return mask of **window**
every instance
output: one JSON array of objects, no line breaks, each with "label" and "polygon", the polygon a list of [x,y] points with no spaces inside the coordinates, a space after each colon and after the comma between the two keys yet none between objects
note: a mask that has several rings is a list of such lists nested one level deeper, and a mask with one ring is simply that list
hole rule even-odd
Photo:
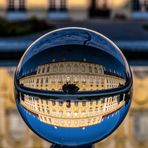
[{"label": "window", "polygon": [[89,72],[92,73],[92,68],[93,67],[89,66]]},{"label": "window", "polygon": [[66,103],[66,107],[70,108],[71,107],[71,103],[70,100],[67,100]]},{"label": "window", "polygon": [[39,79],[37,79],[36,83],[39,83]]},{"label": "window", "polygon": [[63,111],[61,111],[58,113],[62,116],[63,115]]},{"label": "window", "polygon": [[67,65],[67,69],[66,67],[67,72],[71,71],[71,66],[69,65]]},{"label": "window", "polygon": [[98,70],[95,66],[95,73],[98,73]]},{"label": "window", "polygon": [[67,114],[67,117],[70,117],[71,112],[68,111],[66,114]]},{"label": "window", "polygon": [[54,106],[56,104],[55,100],[52,100],[52,105]]},{"label": "window", "polygon": [[90,103],[91,107],[93,104],[93,100],[91,100]]},{"label": "window", "polygon": [[59,106],[62,106],[63,105],[63,101],[59,101]]},{"label": "window", "polygon": [[78,114],[78,112],[74,112],[74,115],[77,116]]},{"label": "window", "polygon": [[43,78],[41,78],[41,86],[43,83]]},{"label": "window", "polygon": [[64,67],[63,64],[59,66],[61,67],[59,68],[60,72],[63,72],[64,71]]},{"label": "window", "polygon": [[85,66],[83,64],[81,68],[83,73],[84,71],[85,73]]},{"label": "window", "polygon": [[45,67],[42,68],[42,73],[46,72],[45,71]]},{"label": "window", "polygon": [[75,106],[78,106],[78,101],[76,101],[74,102]]},{"label": "window", "polygon": [[48,76],[45,81],[45,83],[48,83]]},{"label": "window", "polygon": [[57,66],[54,66],[53,68],[53,72],[57,72]]},{"label": "window", "polygon": [[74,65],[74,72],[78,72],[78,65]]},{"label": "window", "polygon": [[48,73],[50,69],[50,68],[48,65],[47,70]]},{"label": "window", "polygon": [[40,68],[38,68],[38,73],[40,73]]},{"label": "window", "polygon": [[48,115],[50,112],[48,109],[47,111]]}]

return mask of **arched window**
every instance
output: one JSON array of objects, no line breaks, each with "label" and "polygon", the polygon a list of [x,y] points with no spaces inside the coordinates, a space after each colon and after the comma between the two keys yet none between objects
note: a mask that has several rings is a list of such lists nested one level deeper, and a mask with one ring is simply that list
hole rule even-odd
[{"label": "arched window", "polygon": [[93,67],[89,66],[89,72],[92,73],[92,68]]},{"label": "arched window", "polygon": [[54,66],[53,68],[53,72],[57,72],[57,66]]},{"label": "arched window", "polygon": [[68,64],[66,68],[67,72],[70,72],[71,70],[71,66]]},{"label": "arched window", "polygon": [[45,83],[48,83],[48,76],[45,81]]},{"label": "arched window", "polygon": [[38,68],[38,75],[40,72],[40,68]]},{"label": "arched window", "polygon": [[95,73],[98,73],[98,70],[96,66],[95,69]]},{"label": "arched window", "polygon": [[45,71],[45,67],[42,68],[42,73],[46,72]]},{"label": "arched window", "polygon": [[84,71],[85,73],[85,66],[83,64],[81,68],[83,73]]},{"label": "arched window", "polygon": [[43,83],[43,78],[41,78],[41,83]]},{"label": "arched window", "polygon": [[82,106],[86,106],[86,101],[82,101]]},{"label": "arched window", "polygon": [[63,72],[64,71],[64,67],[62,63],[59,68],[60,72]]},{"label": "arched window", "polygon": [[75,64],[74,67],[74,72],[78,72],[78,65]]},{"label": "arched window", "polygon": [[50,66],[48,66],[47,69],[47,74],[50,70]]}]

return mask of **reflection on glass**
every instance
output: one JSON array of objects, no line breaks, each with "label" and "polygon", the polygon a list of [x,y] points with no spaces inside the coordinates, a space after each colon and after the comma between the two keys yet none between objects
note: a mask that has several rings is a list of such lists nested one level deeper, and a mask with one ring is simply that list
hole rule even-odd
[{"label": "reflection on glass", "polygon": [[65,29],[59,30],[47,34],[31,45],[22,58],[17,68],[15,78],[16,102],[19,110],[24,120],[31,129],[40,136],[48,141],[61,145],[76,146],[93,143],[102,139],[109,135],[120,125],[127,113],[130,106],[131,100],[132,77],[131,74],[130,69],[124,57],[120,51],[112,42],[102,35],[98,33],[85,29],[79,28],[69,28]]}]

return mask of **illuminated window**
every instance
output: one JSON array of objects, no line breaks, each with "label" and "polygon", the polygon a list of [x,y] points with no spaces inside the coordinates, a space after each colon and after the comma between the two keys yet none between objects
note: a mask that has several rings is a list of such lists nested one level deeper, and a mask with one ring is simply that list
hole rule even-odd
[{"label": "illuminated window", "polygon": [[70,117],[71,112],[68,111],[66,114],[67,114],[67,117]]},{"label": "illuminated window", "polygon": [[78,123],[77,119],[76,121],[75,119],[74,124],[77,125]]},{"label": "illuminated window", "polygon": [[72,122],[69,120],[67,120],[67,124],[70,124]]},{"label": "illuminated window", "polygon": [[78,114],[78,112],[74,112],[74,115],[77,116]]},{"label": "illuminated window", "polygon": [[63,115],[63,111],[61,111],[58,113],[62,116]]},{"label": "illuminated window", "polygon": [[84,116],[86,112],[84,111],[82,111],[82,115]]}]

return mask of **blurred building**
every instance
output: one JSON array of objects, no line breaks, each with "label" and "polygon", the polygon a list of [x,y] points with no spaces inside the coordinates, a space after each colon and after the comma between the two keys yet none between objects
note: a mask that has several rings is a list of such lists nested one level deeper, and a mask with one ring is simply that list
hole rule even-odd
[{"label": "blurred building", "polygon": [[75,0],[45,0],[37,2],[38,1],[32,0],[33,1],[25,0],[5,0],[1,2],[0,3],[0,16],[4,17],[10,20],[15,20],[26,19],[34,16],[39,18],[52,19],[56,19],[60,20],[63,19],[67,19],[80,20],[90,18],[112,18],[125,19],[129,18],[134,19],[147,19],[148,17],[148,0],[125,0],[121,1],[115,0]]},{"label": "blurred building", "polygon": [[[115,148],[148,148],[148,136],[147,132],[148,124],[148,84],[147,86],[148,80],[148,67],[133,67],[134,73],[134,91],[132,106],[128,115],[120,127],[110,136],[106,139],[96,144],[96,148],[108,148],[106,147]],[[15,68],[1,68],[0,71],[0,76],[1,74],[0,81],[0,115],[1,119],[0,128],[0,147],[3,148],[49,148],[50,144],[41,139],[31,132],[22,120],[16,108],[15,101],[13,93],[14,93],[13,86],[13,80],[14,72]]]}]

